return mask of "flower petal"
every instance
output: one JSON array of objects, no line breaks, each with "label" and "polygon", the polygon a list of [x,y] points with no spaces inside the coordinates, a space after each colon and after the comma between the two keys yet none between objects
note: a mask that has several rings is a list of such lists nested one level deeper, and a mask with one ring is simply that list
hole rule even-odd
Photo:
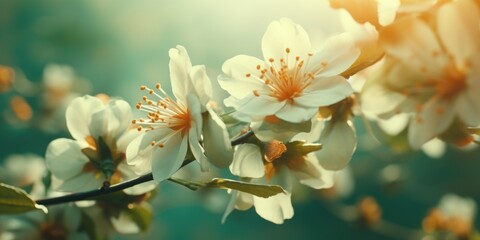
[{"label": "flower petal", "polygon": [[[235,107],[237,111],[247,115],[258,116],[262,116],[273,115],[283,107],[286,105],[286,101],[279,101],[275,98],[267,95],[261,95],[257,97],[251,93],[251,95],[239,100],[234,104],[238,105],[231,107]],[[229,103],[228,98],[225,100],[225,104]]]},{"label": "flower petal", "polygon": [[160,148],[157,146],[152,146],[152,142],[159,142],[165,144],[165,142],[169,136],[176,133],[172,129],[168,128],[158,128],[153,130],[143,133],[132,141],[128,146],[126,152],[126,160],[129,165],[135,165],[134,170],[136,174],[144,174],[152,171],[152,162],[153,152]]},{"label": "flower petal", "polygon": [[68,179],[82,173],[84,167],[90,160],[82,153],[81,148],[77,142],[73,140],[61,138],[53,141],[48,145],[46,152],[46,162],[47,168],[51,171],[53,175],[62,180]]},{"label": "flower petal", "polygon": [[454,107],[456,112],[462,121],[466,124],[470,126],[476,126],[480,125],[480,81],[478,81],[480,74],[480,70],[478,70],[479,65],[477,65],[468,77],[467,82],[468,85],[466,90],[458,94]]},{"label": "flower petal", "polygon": [[[59,180],[59,185],[53,188],[60,191],[77,192],[83,191],[94,190],[99,188],[103,185],[104,178],[99,177],[98,178],[96,174],[92,172],[87,172],[89,173],[85,173],[79,174],[71,178],[64,180]],[[52,183],[54,182],[53,180]]]},{"label": "flower petal", "polygon": [[314,54],[310,60],[310,64],[308,66],[308,72],[312,72],[315,76],[328,77],[338,75],[346,70],[353,64],[360,54],[360,50],[356,47],[354,39],[352,35],[347,33],[337,35],[333,36],[327,39],[324,45],[323,49]]},{"label": "flower petal", "polygon": [[321,78],[317,78],[313,80],[311,85],[306,88],[301,96],[295,98],[295,102],[303,106],[312,107],[327,106],[338,102],[344,99],[349,96],[353,93],[353,89],[344,77],[338,76],[332,76],[334,77]]},{"label": "flower petal", "polygon": [[417,149],[421,147],[425,143],[437,136],[447,129],[454,120],[454,110],[452,105],[449,101],[433,98],[428,101],[423,107],[423,111],[418,113],[414,115],[409,126],[408,133],[408,139],[410,144],[412,148]]},{"label": "flower petal", "polygon": [[224,168],[228,166],[231,162],[233,157],[233,151],[228,133],[225,124],[209,105],[207,105],[208,115],[204,118],[203,127],[203,143],[205,151],[205,154],[210,162],[216,166],[220,168]]},{"label": "flower petal", "polygon": [[243,211],[248,209],[252,207],[253,205],[253,195],[240,192],[236,190],[234,190],[230,192],[231,197],[229,203],[228,203],[224,214],[222,218],[222,224],[224,224],[229,214],[235,209],[243,210]]},{"label": "flower petal", "polygon": [[169,67],[172,91],[178,102],[181,102],[185,104],[187,94],[192,92],[192,87],[191,83],[189,79],[189,72],[192,67],[190,59],[186,50],[183,46],[177,45],[176,48],[169,49],[169,56],[170,58]]},{"label": "flower petal", "polygon": [[318,164],[318,161],[314,153],[310,153],[305,162],[305,164],[301,165],[292,172],[295,177],[303,184],[311,187],[315,189],[329,188],[329,187],[333,186],[334,180],[334,176],[335,172],[327,170]]},{"label": "flower petal", "polygon": [[317,107],[308,107],[296,105],[288,103],[286,103],[275,115],[279,118],[289,122],[295,123],[299,123],[304,122],[311,119],[316,113],[318,109]]},{"label": "flower petal", "polygon": [[116,217],[112,216],[110,217],[110,221],[112,225],[113,228],[121,234],[130,234],[139,233],[140,229],[136,222],[134,221],[130,215],[126,214],[126,212],[124,211],[120,211],[118,215]]},{"label": "flower petal", "polygon": [[206,72],[205,66],[201,65],[202,66],[198,65],[192,67],[189,73],[189,75],[195,94],[198,98],[202,107],[202,112],[206,112],[206,104],[211,100],[213,95],[211,82]]},{"label": "flower petal", "polygon": [[198,136],[199,135],[200,137],[203,123],[202,112],[202,108],[200,104],[199,100],[197,96],[193,94],[188,94],[187,97],[187,102],[188,110],[190,113],[192,124],[191,129],[195,129]]},{"label": "flower petal", "polygon": [[107,125],[106,128],[106,132],[110,139],[107,140],[112,141],[118,139],[119,135],[123,133],[131,124],[131,120],[133,116],[130,105],[126,101],[117,99],[112,99],[114,100],[110,100],[107,106],[105,116],[105,120]]},{"label": "flower petal", "polygon": [[[75,98],[69,105],[66,110],[66,123],[70,133],[74,139],[81,141],[85,141],[86,137],[92,134],[88,129],[92,122],[91,118],[93,114],[104,109],[106,107],[101,100],[95,97],[87,95],[86,96]],[[93,134],[99,134],[98,132],[94,132]]]},{"label": "flower petal", "polygon": [[[123,190],[126,194],[133,195],[140,195],[146,193],[155,189],[157,184],[153,181],[149,181],[144,183],[138,184],[134,186]],[[117,168],[120,172],[122,176],[122,181],[124,181],[132,179],[141,176],[135,172],[138,172],[134,170],[135,166],[128,165],[124,162],[123,162],[119,164]]]},{"label": "flower petal", "polygon": [[208,160],[204,153],[204,151],[199,141],[199,137],[196,131],[191,131],[196,129],[191,129],[188,134],[190,150],[195,158],[200,164],[201,171],[205,172],[209,170],[209,165]]},{"label": "flower petal", "polygon": [[480,18],[480,14],[478,6],[473,1],[467,0],[461,0],[459,1],[449,2],[440,7],[437,14],[438,29],[438,33],[442,42],[457,62],[458,64],[463,65],[468,58],[480,50],[480,45],[477,43],[480,38],[479,24]]},{"label": "flower petal", "polygon": [[346,121],[334,121],[336,122],[329,121],[325,126],[320,137],[319,142],[324,145],[320,151],[314,152],[321,166],[328,170],[339,170],[345,168],[348,163],[351,159],[356,147],[356,137],[355,130],[350,120]]},{"label": "flower petal", "polygon": [[286,18],[281,18],[280,20],[270,23],[262,39],[262,50],[265,61],[272,58],[276,61],[275,63],[280,67],[280,59],[287,59],[286,47],[290,49],[288,62],[295,62],[295,57],[298,56],[305,59],[312,50],[308,35],[301,26]]},{"label": "flower petal", "polygon": [[187,148],[188,138],[182,138],[180,133],[171,136],[164,144],[165,146],[162,148],[156,148],[153,152],[152,165],[152,169],[153,177],[156,182],[161,182],[168,178],[172,175],[179,169],[183,162],[185,158],[187,152]]},{"label": "flower petal", "polygon": [[267,220],[277,224],[282,224],[285,219],[289,219],[293,217],[294,211],[291,202],[291,193],[281,193],[276,195],[275,195],[268,198],[264,198],[253,196],[253,198],[255,209],[258,215]]},{"label": "flower petal", "polygon": [[254,133],[256,137],[265,142],[276,140],[287,142],[293,137],[297,135],[301,132],[310,132],[311,128],[311,121],[307,121],[298,123],[287,122],[279,118],[271,122],[267,120],[263,119],[262,121],[255,121],[251,122],[250,126]]},{"label": "flower petal", "polygon": [[[218,81],[221,87],[225,90],[231,95],[235,97],[240,99],[246,96],[256,89],[260,89],[265,87],[261,81],[257,80],[253,77],[258,71],[256,67],[259,65],[263,67],[265,63],[261,60],[257,58],[249,56],[243,55],[239,55],[227,60],[223,65],[222,69],[225,75],[218,75]],[[253,75],[250,77],[245,76],[249,73]]]},{"label": "flower petal", "polygon": [[256,178],[260,178],[264,176],[265,170],[263,163],[263,158],[257,145],[251,144],[245,143],[247,144],[242,144],[237,146],[234,155],[233,160],[230,166],[231,173],[237,176],[243,177]]}]

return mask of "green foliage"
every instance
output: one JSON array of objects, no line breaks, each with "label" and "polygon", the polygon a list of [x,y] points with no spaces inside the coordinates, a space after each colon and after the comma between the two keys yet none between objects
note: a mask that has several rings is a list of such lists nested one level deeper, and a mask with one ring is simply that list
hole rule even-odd
[{"label": "green foliage", "polygon": [[0,214],[17,214],[39,209],[45,212],[47,212],[46,208],[40,205],[37,205],[33,199],[23,190],[0,182]]}]

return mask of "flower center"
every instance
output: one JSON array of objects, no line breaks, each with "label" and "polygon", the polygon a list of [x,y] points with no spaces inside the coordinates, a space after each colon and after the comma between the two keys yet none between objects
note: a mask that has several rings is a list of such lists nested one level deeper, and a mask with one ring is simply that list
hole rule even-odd
[{"label": "flower center", "polygon": [[152,96],[156,97],[157,100],[150,99],[146,96],[143,97],[143,102],[137,103],[136,108],[147,113],[146,118],[142,118],[132,121],[133,124],[137,124],[140,126],[137,130],[141,131],[144,126],[151,130],[158,128],[169,128],[175,131],[180,131],[184,136],[191,127],[192,118],[189,110],[184,104],[173,101],[171,97],[162,89],[160,84],[156,83],[157,92],[145,86],[141,86],[140,90],[147,91]]},{"label": "flower center", "polygon": [[467,88],[466,77],[464,72],[458,69],[453,65],[449,65],[445,70],[446,74],[446,78],[443,79],[437,82],[435,89],[438,96],[443,99],[449,99],[455,96],[460,92]]},{"label": "flower center", "polygon": [[[290,48],[285,48],[286,57],[278,60],[271,58],[266,62],[264,67],[257,65],[256,68],[259,72],[256,74],[246,73],[246,77],[252,77],[266,85],[268,88],[268,95],[277,98],[278,101],[287,101],[290,103],[294,103],[294,98],[300,96],[305,88],[309,86],[314,78],[315,74],[306,70],[310,57],[314,55],[310,52],[306,61],[302,59],[297,55],[294,62],[289,62]],[[259,97],[261,93],[257,90],[253,90],[253,94]],[[327,64],[327,62],[322,62],[322,70]]]},{"label": "flower center", "polygon": [[[279,172],[283,165],[289,169],[295,171],[300,169],[305,166],[306,154],[310,151],[306,149],[303,150],[307,150],[306,152],[298,151],[297,147],[298,142],[292,142],[285,144],[276,140],[266,143],[264,150],[264,159],[265,177],[267,181],[271,179],[275,174]],[[290,152],[288,151],[288,147],[290,147]],[[303,145],[299,148],[303,149]],[[318,148],[315,149],[318,150]]]}]

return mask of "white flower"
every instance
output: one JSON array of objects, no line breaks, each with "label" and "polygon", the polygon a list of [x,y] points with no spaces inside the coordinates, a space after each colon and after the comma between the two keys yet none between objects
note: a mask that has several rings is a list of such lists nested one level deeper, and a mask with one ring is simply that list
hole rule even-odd
[{"label": "white flower", "polygon": [[317,52],[313,52],[308,36],[302,27],[287,19],[281,19],[270,24],[262,40],[262,49],[265,61],[249,56],[239,55],[226,61],[222,67],[224,74],[219,77],[219,83],[231,96],[225,100],[225,105],[233,107],[237,111],[254,119],[262,118],[268,116],[273,115],[283,120],[296,123],[310,120],[316,113],[319,106],[328,106],[341,100],[352,94],[352,89],[345,79],[339,75],[349,67],[359,55],[359,50],[355,48],[352,37],[346,34],[338,35],[327,40],[323,49]]},{"label": "white flower", "polygon": [[[471,0],[460,0],[442,5],[437,12],[437,33],[425,22],[419,18],[412,17],[397,23],[384,30],[383,40],[387,53],[396,59],[387,61],[382,73],[374,78],[380,79],[383,75],[384,80],[373,81],[365,87],[363,102],[378,114],[391,114],[403,112],[412,113],[408,135],[410,145],[414,148],[418,148],[431,139],[443,134],[457,123],[469,126],[477,126],[480,122],[480,70],[480,45],[478,41],[480,34],[478,23],[480,19],[479,7]],[[458,144],[465,144],[474,140],[466,133],[461,139],[452,139]]]},{"label": "white flower", "polygon": [[[106,104],[98,98],[86,95],[73,100],[67,109],[66,114],[67,126],[74,140],[62,138],[52,141],[47,148],[46,157],[47,168],[52,172],[52,188],[61,191],[79,191],[90,190],[102,187],[105,181],[116,183],[136,177],[133,167],[126,164],[125,155],[127,145],[137,134],[137,130],[128,130],[132,116],[129,104],[122,100],[111,100]],[[124,190],[129,193],[134,194],[151,190],[153,186],[149,183]]]},{"label": "white flower", "polygon": [[427,232],[439,232],[439,233],[447,231],[454,234],[453,239],[464,238],[471,235],[474,230],[474,223],[477,207],[475,201],[470,198],[462,197],[449,193],[443,196],[440,200],[440,202],[436,208],[432,209],[430,213],[424,219],[422,225]]},{"label": "white flower", "polygon": [[[209,104],[212,93],[211,84],[203,65],[192,66],[186,50],[182,46],[169,50],[170,60],[170,74],[172,89],[175,99],[171,97],[157,84],[155,90],[142,86],[141,90],[146,90],[154,99],[143,97],[144,103],[138,103],[137,108],[147,113],[147,118],[134,121],[146,129],[145,134],[135,140],[129,147],[127,151],[127,159],[129,163],[139,166],[144,173],[151,169],[155,180],[160,182],[168,178],[180,168],[186,156],[188,148],[199,162],[203,171],[208,170],[208,161],[219,167],[226,167],[230,163],[232,155],[232,149],[225,125],[212,109]],[[199,141],[203,141],[203,145]]]},{"label": "white flower", "polygon": [[[302,146],[294,146],[297,142],[292,142],[285,144],[278,141],[271,141],[265,145],[264,154],[262,155],[261,149],[256,145],[248,143],[238,145],[234,154],[234,158],[230,167],[232,174],[248,179],[253,182],[258,183],[276,184],[282,186],[286,192],[275,195],[266,199],[254,196],[250,194],[233,191],[231,192],[232,198],[228,206],[224,216],[224,220],[233,209],[245,210],[253,206],[258,214],[263,218],[272,222],[279,224],[283,223],[284,219],[290,219],[293,215],[293,210],[290,199],[292,190],[292,184],[293,178],[298,179],[303,184],[316,189],[331,187],[333,183],[333,171],[326,170],[319,164],[311,150],[306,153],[300,153]],[[292,146],[289,153],[286,146]]]},{"label": "white flower", "polygon": [[452,219],[456,218],[469,224],[469,225],[473,224],[475,218],[477,205],[473,199],[461,197],[454,194],[446,194],[441,198],[437,208],[443,213],[445,217]]}]

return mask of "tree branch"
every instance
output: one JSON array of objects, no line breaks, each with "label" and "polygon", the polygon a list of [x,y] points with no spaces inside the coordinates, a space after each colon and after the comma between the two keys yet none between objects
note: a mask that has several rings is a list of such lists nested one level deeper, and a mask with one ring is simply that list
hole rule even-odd
[{"label": "tree branch", "polygon": [[[49,198],[36,200],[37,204],[48,206],[58,204],[70,202],[85,200],[95,197],[126,189],[142,183],[144,183],[153,180],[153,176],[152,173],[148,173],[137,178],[133,179],[117,184],[110,186],[111,187],[102,188],[85,192],[75,193],[70,194],[58,197]],[[250,130],[230,142],[234,146],[242,143],[254,133]],[[180,168],[185,166],[194,161],[195,160],[190,159],[186,159]]]}]

